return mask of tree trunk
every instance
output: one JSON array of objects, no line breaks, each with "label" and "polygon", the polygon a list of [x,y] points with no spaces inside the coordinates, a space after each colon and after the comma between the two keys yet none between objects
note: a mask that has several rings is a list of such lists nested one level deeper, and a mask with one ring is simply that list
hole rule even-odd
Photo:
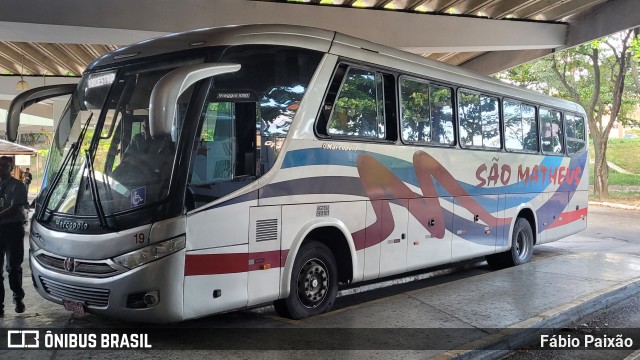
[{"label": "tree trunk", "polygon": [[[593,184],[594,190],[593,192],[596,197],[601,197],[602,189],[607,187],[603,185],[601,176],[598,176],[598,164],[602,164],[603,159],[602,152],[602,141],[603,135],[601,127],[601,114],[594,114],[594,111],[587,110],[587,120],[589,125],[591,138],[592,137],[595,160],[593,167],[594,173]],[[606,162],[606,157],[604,161]]]},{"label": "tree trunk", "polygon": [[601,199],[606,199],[609,197],[608,188],[608,166],[606,160],[607,137],[600,133],[592,132],[595,157],[594,172],[594,194]]}]

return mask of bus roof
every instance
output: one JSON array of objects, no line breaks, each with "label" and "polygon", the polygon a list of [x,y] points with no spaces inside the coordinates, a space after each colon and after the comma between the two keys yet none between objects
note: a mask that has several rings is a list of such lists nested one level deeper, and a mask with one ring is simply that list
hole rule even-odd
[{"label": "bus roof", "polygon": [[259,44],[286,45],[333,53],[337,55],[378,64],[418,75],[422,75],[446,82],[456,83],[464,87],[486,91],[525,101],[528,100],[584,114],[584,109],[578,104],[544,95],[524,88],[509,84],[481,74],[456,66],[444,63],[415,54],[332,31],[309,27],[293,25],[275,25],[259,24],[257,25],[243,25],[209,28],[171,34],[139,42],[108,53],[97,59],[87,67],[87,71],[113,66],[136,59],[201,47],[224,45]]},{"label": "bus roof", "polygon": [[221,27],[201,29],[166,35],[133,44],[108,53],[92,62],[86,69],[90,71],[94,69],[116,65],[120,62],[127,62],[131,60],[190,49],[223,45],[258,44],[287,45],[312,49],[328,53],[335,34],[333,31],[301,26],[287,25],[238,25]]}]

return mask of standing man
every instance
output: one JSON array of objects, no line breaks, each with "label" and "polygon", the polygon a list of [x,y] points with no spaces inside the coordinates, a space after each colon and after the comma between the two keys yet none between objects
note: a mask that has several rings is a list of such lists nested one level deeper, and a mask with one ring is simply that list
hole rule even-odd
[{"label": "standing man", "polygon": [[9,283],[10,288],[13,292],[13,301],[15,305],[15,312],[20,313],[25,312],[25,306],[23,302],[24,294],[22,287],[22,270],[21,266],[24,254],[24,243],[23,245],[24,231],[23,224],[25,220],[22,208],[28,205],[26,189],[22,182],[12,177],[11,173],[13,169],[13,159],[8,156],[0,156],[0,163],[0,282],[0,316],[4,316],[4,287],[2,273],[2,266],[6,257],[7,264],[6,268],[8,273]]},{"label": "standing man", "polygon": [[32,181],[32,175],[29,168],[26,168],[25,172],[22,175],[22,181],[24,184],[26,188],[27,196],[29,191],[29,186]]}]

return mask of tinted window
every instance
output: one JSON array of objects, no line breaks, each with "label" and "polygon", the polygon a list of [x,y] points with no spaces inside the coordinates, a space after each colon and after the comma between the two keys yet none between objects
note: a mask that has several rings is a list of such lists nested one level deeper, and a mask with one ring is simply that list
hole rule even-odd
[{"label": "tinted window", "polygon": [[454,140],[453,131],[452,104],[452,89],[443,87],[432,85],[422,81],[407,79],[401,79],[402,139],[410,142],[427,143],[453,144]]},{"label": "tinted window", "polygon": [[583,117],[570,114],[565,114],[566,129],[567,141],[567,152],[570,156],[584,149],[585,145],[585,132],[584,119]]},{"label": "tinted window", "polygon": [[210,98],[216,96],[209,96],[201,122],[201,127],[194,143],[194,153],[192,157],[192,167],[189,177],[187,207],[192,209],[213,201],[245,186],[256,179],[261,145],[260,136],[256,131],[256,124],[258,104],[254,102],[219,102]]},{"label": "tinted window", "polygon": [[504,100],[503,112],[505,127],[505,141],[506,149],[517,151],[527,151],[538,152],[538,130],[537,126],[534,106],[517,102],[510,100]]},{"label": "tinted window", "polygon": [[460,91],[458,95],[459,104],[458,109],[460,136],[461,145],[464,147],[480,147],[490,149],[500,149],[499,110],[499,102],[497,98],[469,92]]},{"label": "tinted window", "polygon": [[304,94],[322,56],[320,52],[290,47],[266,45],[244,45],[227,48],[219,62],[241,64],[241,70],[213,77],[199,122],[199,126],[193,148],[186,203],[188,209],[196,208],[233,192],[249,184],[270,169],[275,163]]},{"label": "tinted window", "polygon": [[562,154],[563,152],[562,117],[560,112],[558,111],[542,108],[540,108],[541,136],[542,149],[544,153],[553,154]]},{"label": "tinted window", "polygon": [[[258,107],[239,115],[248,121],[253,121],[254,130],[260,134],[259,144],[270,144],[271,146],[258,146],[260,163],[259,174],[268,171],[275,163],[301,101],[323,54],[312,50],[272,45],[243,45],[228,48],[221,58],[220,62],[241,64],[241,71],[214,77],[210,97],[210,103],[231,101],[228,96],[240,93],[247,97],[233,100],[235,102],[256,102]],[[242,106],[239,110],[236,105],[236,110],[245,111]]]},{"label": "tinted window", "polygon": [[383,92],[383,78],[381,74],[373,71],[355,68],[349,68],[340,88],[327,125],[326,132],[329,135],[351,136],[378,139],[385,139],[384,99]]}]

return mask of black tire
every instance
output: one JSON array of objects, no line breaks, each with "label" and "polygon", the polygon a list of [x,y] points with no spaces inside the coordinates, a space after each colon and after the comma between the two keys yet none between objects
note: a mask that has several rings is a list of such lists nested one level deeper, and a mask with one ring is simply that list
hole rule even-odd
[{"label": "black tire", "polygon": [[275,309],[279,315],[293,319],[301,319],[321,314],[330,310],[334,303],[338,288],[338,271],[334,255],[328,247],[318,241],[310,241],[302,246],[295,260],[292,271],[289,297],[273,302]]},{"label": "black tire", "polygon": [[533,232],[530,224],[525,218],[517,218],[512,235],[512,244],[511,249],[505,252],[496,254],[489,255],[485,257],[490,267],[496,269],[500,269],[514,266],[530,262],[533,255]]}]

